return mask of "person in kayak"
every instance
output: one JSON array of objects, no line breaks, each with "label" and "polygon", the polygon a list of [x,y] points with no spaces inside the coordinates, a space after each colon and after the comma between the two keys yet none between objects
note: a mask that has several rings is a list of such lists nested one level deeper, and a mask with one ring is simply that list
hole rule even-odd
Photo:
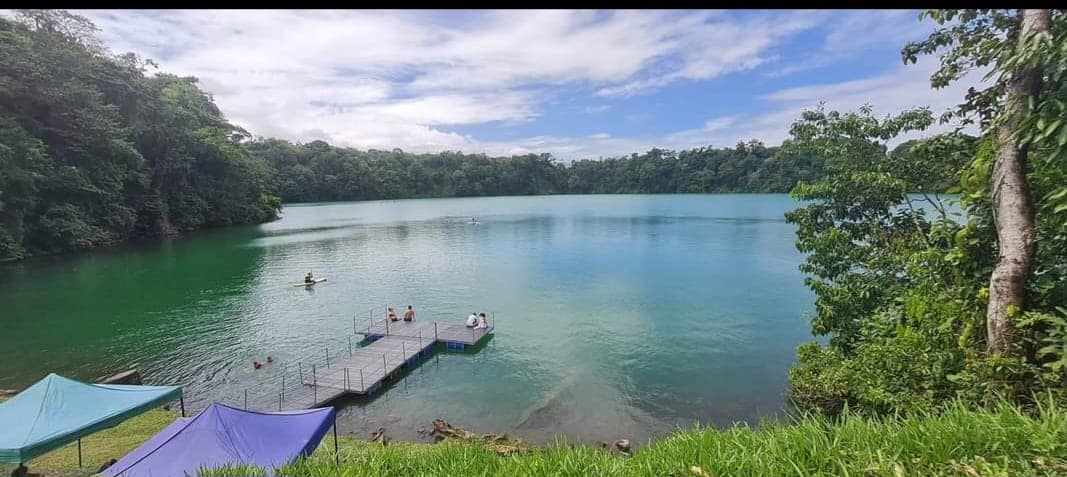
[{"label": "person in kayak", "polygon": [[305,284],[306,283],[314,283],[313,273],[309,271],[306,275],[304,279]]}]

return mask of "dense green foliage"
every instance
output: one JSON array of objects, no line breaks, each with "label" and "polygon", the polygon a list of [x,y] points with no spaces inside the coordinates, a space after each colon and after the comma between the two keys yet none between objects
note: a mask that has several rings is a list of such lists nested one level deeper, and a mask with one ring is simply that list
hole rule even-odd
[{"label": "dense green foliage", "polygon": [[499,157],[451,152],[428,154],[415,154],[398,151],[367,151],[332,146],[320,140],[300,145],[276,139],[262,139],[248,145],[250,151],[270,164],[273,170],[269,181],[271,190],[287,202],[387,199],[418,197],[430,197],[615,193],[786,192],[799,180],[811,180],[821,176],[821,162],[817,156],[779,154],[777,148],[769,148],[757,141],[739,144],[734,148],[702,148],[675,152],[656,149],[627,157],[598,160],[581,160],[568,164],[557,162],[548,154]]},{"label": "dense green foliage", "polygon": [[552,475],[597,476],[860,476],[1050,476],[1067,474],[1067,415],[1053,407],[1031,416],[1012,406],[1001,404],[990,410],[969,410],[965,405],[954,405],[941,414],[924,413],[904,419],[890,417],[871,419],[849,413],[836,420],[807,416],[790,423],[767,423],[757,428],[739,425],[723,431],[706,428],[682,431],[638,450],[630,458],[589,447],[559,444],[503,458],[480,444],[447,441],[434,445],[394,443],[386,447],[370,442],[343,442],[337,464],[332,447],[324,443],[310,459],[286,466],[273,475],[247,468],[208,470],[200,475],[370,476],[463,475],[536,476]]},{"label": "dense green foliage", "polygon": [[[980,405],[999,395],[1024,401],[1035,392],[1049,392],[1062,403],[1067,397],[1067,242],[1065,135],[1059,121],[1037,106],[1021,124],[1019,134],[1028,141],[1029,159],[1026,177],[1035,205],[1036,264],[1026,282],[1026,309],[1015,310],[1011,320],[1017,355],[990,354],[986,345],[986,322],[990,277],[998,256],[997,225],[991,206],[991,174],[997,157],[996,112],[1002,95],[995,86],[975,94],[949,119],[979,114],[984,134],[979,141],[955,133],[910,144],[910,154],[886,153],[885,142],[908,130],[923,130],[935,120],[928,110],[909,111],[886,119],[875,118],[869,109],[847,114],[819,110],[807,112],[791,129],[792,139],[782,147],[826,156],[827,177],[795,187],[793,195],[810,203],[790,213],[787,219],[798,226],[797,248],[809,256],[802,267],[817,298],[812,331],[829,338],[827,345],[814,342],[802,346],[791,374],[791,398],[803,408],[837,412],[845,406],[875,412],[912,412],[933,408],[955,396]],[[933,82],[939,86],[960,76],[960,69],[1018,57],[1032,59],[1034,43],[1006,44],[991,25],[1009,28],[1019,14],[971,12],[963,14],[980,39],[952,42],[961,32],[952,26],[933,34],[929,44],[906,48],[905,58],[929,46],[932,53],[939,44],[993,49],[987,56],[951,51]],[[1061,13],[1054,15],[1054,38],[1046,46],[1059,50],[1040,59],[1049,72],[1041,86],[1053,99],[1063,91],[1062,58],[1067,30],[1067,17]],[[908,196],[907,191],[930,190],[931,182],[949,181],[959,203],[946,205],[936,196]]]},{"label": "dense green foliage", "polygon": [[267,169],[261,161],[249,154],[240,141],[245,134],[225,120],[210,98],[196,86],[196,79],[163,74],[145,76],[145,65],[132,55],[113,57],[94,43],[91,22],[65,12],[23,11],[19,22],[0,18],[0,260],[18,258],[31,254],[70,251],[211,226],[264,221],[275,218],[279,202],[266,191],[263,180]]}]

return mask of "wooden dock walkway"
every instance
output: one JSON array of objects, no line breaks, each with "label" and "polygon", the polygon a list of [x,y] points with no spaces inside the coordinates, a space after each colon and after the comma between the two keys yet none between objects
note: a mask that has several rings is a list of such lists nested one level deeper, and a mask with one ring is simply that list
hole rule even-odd
[{"label": "wooden dock walkway", "polygon": [[468,328],[462,324],[445,324],[437,322],[389,322],[383,320],[372,324],[356,333],[364,337],[363,345],[352,350],[349,356],[340,358],[328,363],[326,368],[313,367],[310,376],[307,369],[301,370],[301,383],[305,386],[291,397],[284,395],[282,407],[293,409],[305,409],[324,405],[346,394],[370,395],[379,391],[386,379],[407,367],[413,367],[430,354],[435,343],[444,343],[449,350],[461,350],[478,344],[493,332],[493,327],[483,328]]},{"label": "wooden dock walkway", "polygon": [[480,344],[494,331],[492,325],[484,329],[468,328],[462,324],[417,321],[411,322],[398,321],[387,323],[384,319],[377,322],[368,320],[362,329],[353,328],[354,335],[363,339],[356,347],[350,338],[347,352],[331,353],[327,346],[324,360],[316,359],[287,364],[281,373],[252,388],[247,388],[235,404],[244,408],[269,411],[300,410],[324,406],[346,395],[372,395],[380,391],[386,381],[406,368],[412,368],[432,354],[435,343],[443,343],[448,350],[458,351]]}]

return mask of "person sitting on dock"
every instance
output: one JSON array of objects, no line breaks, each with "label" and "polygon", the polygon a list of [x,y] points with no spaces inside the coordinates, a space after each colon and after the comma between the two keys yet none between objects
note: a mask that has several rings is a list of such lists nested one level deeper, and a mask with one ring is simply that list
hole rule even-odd
[{"label": "person sitting on dock", "polygon": [[469,328],[473,328],[477,326],[478,324],[478,316],[473,312],[472,312],[466,321],[466,327]]},{"label": "person sitting on dock", "polygon": [[389,320],[394,322],[399,321],[397,315],[392,307],[387,308],[387,317]]},{"label": "person sitting on dock", "polygon": [[304,278],[304,282],[307,283],[314,283],[313,273],[309,271]]},{"label": "person sitting on dock", "polygon": [[409,305],[406,311],[403,319],[407,322],[414,322],[415,312],[412,305]]},{"label": "person sitting on dock", "polygon": [[487,321],[485,313],[480,313],[478,319],[478,324],[476,328],[481,329],[486,329],[487,327]]}]

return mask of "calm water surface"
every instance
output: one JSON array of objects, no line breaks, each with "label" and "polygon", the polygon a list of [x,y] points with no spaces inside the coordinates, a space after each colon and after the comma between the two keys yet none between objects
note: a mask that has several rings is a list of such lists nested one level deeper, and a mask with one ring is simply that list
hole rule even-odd
[{"label": "calm water surface", "polygon": [[[585,441],[626,437],[640,442],[698,422],[721,425],[783,413],[786,373],[798,344],[810,338],[806,319],[814,302],[797,268],[803,257],[793,248],[794,229],[782,216],[797,203],[785,195],[623,195],[407,200],[286,206],[281,220],[264,225],[199,232],[183,238],[66,257],[36,259],[0,266],[0,318],[6,350],[0,364],[0,388],[24,387],[51,372],[88,380],[135,366],[152,382],[184,384],[189,407],[199,409],[214,399],[241,406],[245,388],[252,388],[253,401],[276,396],[271,379],[301,359],[323,360],[327,344],[334,353],[345,353],[354,318],[363,323],[371,312],[381,316],[386,305],[415,305],[419,319],[460,321],[472,311],[495,312],[497,335],[476,353],[439,352],[373,398],[344,400],[340,430],[364,436],[381,425],[398,438],[419,439],[416,430],[438,417],[479,432],[505,432],[543,443],[561,435]],[[309,270],[330,280],[310,290],[291,286]],[[249,364],[269,354],[277,362],[257,372]]]}]

